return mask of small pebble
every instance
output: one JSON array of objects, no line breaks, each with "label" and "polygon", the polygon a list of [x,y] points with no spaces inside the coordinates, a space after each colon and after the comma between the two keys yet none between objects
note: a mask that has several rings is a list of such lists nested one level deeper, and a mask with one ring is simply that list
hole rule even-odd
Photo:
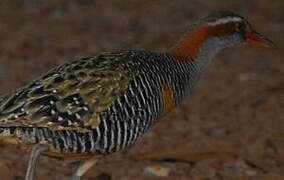
[{"label": "small pebble", "polygon": [[254,73],[243,73],[239,74],[238,80],[242,82],[246,81],[250,81],[257,80],[260,78],[258,74]]},{"label": "small pebble", "polygon": [[168,176],[170,172],[170,168],[163,167],[161,166],[156,165],[154,166],[149,166],[144,169],[143,176],[148,177],[166,177]]}]

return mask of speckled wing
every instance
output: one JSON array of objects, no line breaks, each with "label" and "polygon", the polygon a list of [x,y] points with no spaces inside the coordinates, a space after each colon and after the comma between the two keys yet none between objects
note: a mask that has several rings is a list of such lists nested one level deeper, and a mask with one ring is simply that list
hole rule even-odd
[{"label": "speckled wing", "polygon": [[96,128],[101,122],[100,117],[101,113],[108,109],[113,103],[117,99],[124,94],[130,82],[136,74],[136,70],[127,65],[129,57],[119,53],[105,53],[97,56],[82,59],[65,64],[54,69],[38,79],[8,95],[4,96],[0,99],[0,127],[49,127],[56,130],[64,130],[62,129],[76,130],[79,132],[86,132],[93,128]]}]

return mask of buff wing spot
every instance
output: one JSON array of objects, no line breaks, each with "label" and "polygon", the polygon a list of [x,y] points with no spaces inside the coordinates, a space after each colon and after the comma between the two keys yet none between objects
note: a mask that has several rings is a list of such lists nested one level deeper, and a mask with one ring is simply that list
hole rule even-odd
[{"label": "buff wing spot", "polygon": [[172,89],[166,86],[162,87],[161,93],[161,97],[163,102],[163,110],[161,114],[161,117],[163,117],[171,111],[175,106],[174,94]]}]

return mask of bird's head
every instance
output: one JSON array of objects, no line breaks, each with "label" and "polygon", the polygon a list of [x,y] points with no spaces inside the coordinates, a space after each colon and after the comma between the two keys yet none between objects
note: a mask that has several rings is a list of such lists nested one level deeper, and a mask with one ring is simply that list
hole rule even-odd
[{"label": "bird's head", "polygon": [[273,46],[273,45],[272,41],[262,35],[253,29],[250,23],[244,18],[231,12],[223,11],[217,11],[219,12],[214,12],[203,18],[200,21],[199,27],[204,30],[207,31],[206,38],[215,37],[213,36],[220,38],[226,37],[235,36],[236,40],[240,42],[243,42],[247,44],[251,44],[260,46],[269,47]]},{"label": "bird's head", "polygon": [[253,29],[250,23],[244,18],[238,15],[231,12],[223,11],[219,11],[211,13],[207,16],[196,21],[191,28],[189,32],[172,50],[172,54],[173,54],[180,58],[185,59],[189,56],[193,58],[197,57],[204,46],[207,42],[207,49],[210,48],[217,51],[224,48],[233,46],[241,43],[250,44],[267,47],[271,47],[274,46],[273,42]]}]

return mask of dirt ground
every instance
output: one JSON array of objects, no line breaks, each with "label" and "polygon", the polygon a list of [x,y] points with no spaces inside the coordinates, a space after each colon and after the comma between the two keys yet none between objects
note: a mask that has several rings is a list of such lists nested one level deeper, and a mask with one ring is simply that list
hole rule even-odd
[{"label": "dirt ground", "polygon": [[[167,51],[180,37],[194,18],[202,16],[214,10],[230,10],[247,17],[257,30],[274,40],[279,49],[272,49],[248,46],[240,46],[224,51],[217,56],[195,89],[194,94],[165,118],[159,121],[156,126],[131,148],[125,151],[113,154],[101,160],[98,165],[88,172],[83,179],[108,180],[185,180],[189,179],[198,180],[225,180],[229,179],[236,180],[271,180],[284,179],[284,60],[283,40],[284,28],[284,1],[254,0],[250,1],[242,0],[237,1],[179,0],[145,0],[141,1],[125,0],[60,0],[1,0],[0,5],[0,94],[4,94],[27,83],[56,65],[81,57],[93,55],[103,51],[111,51],[125,49],[145,49],[155,51]],[[12,179],[19,180],[24,179],[25,171],[27,166],[28,154],[23,150],[13,147],[1,147],[0,160],[0,179],[8,180]],[[36,179],[68,179],[73,167],[60,161],[46,157],[41,157],[36,172]]]}]

